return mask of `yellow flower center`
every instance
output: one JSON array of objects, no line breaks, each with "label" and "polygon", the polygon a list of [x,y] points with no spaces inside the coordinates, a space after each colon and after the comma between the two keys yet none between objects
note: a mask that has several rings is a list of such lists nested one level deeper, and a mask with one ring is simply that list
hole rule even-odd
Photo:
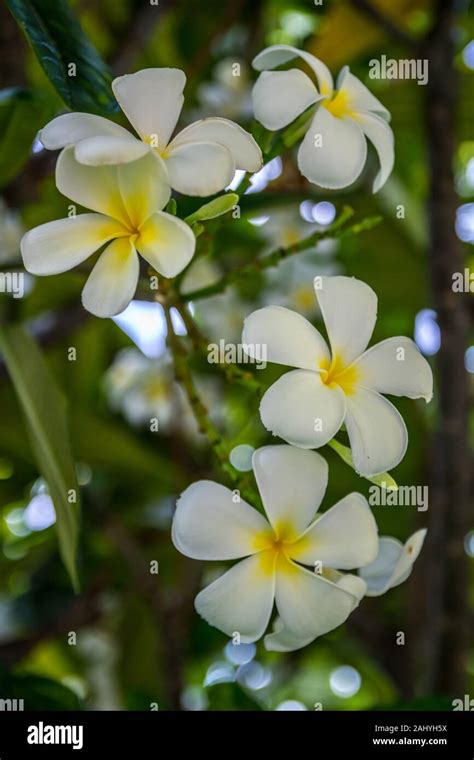
[{"label": "yellow flower center", "polygon": [[170,388],[169,383],[161,379],[151,378],[147,378],[144,387],[144,396],[151,402],[156,401],[167,400],[170,395]]},{"label": "yellow flower center", "polygon": [[[256,534],[254,541],[254,549],[259,552],[260,566],[261,572],[265,575],[271,575],[275,568],[276,562],[280,559],[290,560],[289,547],[293,545],[298,541],[298,537],[292,525],[283,521],[276,524],[275,528],[262,531]],[[283,566],[289,565],[291,567],[287,561]]]},{"label": "yellow flower center", "polygon": [[295,227],[289,225],[283,228],[281,237],[281,241],[284,247],[289,247],[300,241],[300,234],[299,230]]},{"label": "yellow flower center", "polygon": [[315,305],[314,292],[314,287],[311,285],[298,285],[293,291],[291,295],[292,301],[298,311],[308,311],[314,309]]},{"label": "yellow flower center", "polygon": [[339,90],[332,99],[323,101],[324,106],[331,114],[337,118],[342,118],[346,116],[353,116],[353,112],[351,106],[349,95],[343,90]]},{"label": "yellow flower center", "polygon": [[327,386],[332,387],[339,386],[346,395],[352,395],[355,391],[357,383],[360,381],[360,371],[356,366],[352,365],[346,366],[339,354],[335,353],[331,361],[327,360],[323,360],[319,367],[321,380]]},{"label": "yellow flower center", "polygon": [[168,156],[166,149],[167,145],[162,148],[159,145],[158,135],[155,133],[148,135],[144,136],[143,140],[147,144],[159,155],[163,158],[167,158]]}]

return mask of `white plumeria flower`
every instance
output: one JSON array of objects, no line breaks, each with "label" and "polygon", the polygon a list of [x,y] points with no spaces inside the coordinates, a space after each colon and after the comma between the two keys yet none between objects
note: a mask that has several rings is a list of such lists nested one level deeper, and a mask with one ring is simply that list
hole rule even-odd
[{"label": "white plumeria flower", "polygon": [[83,262],[103,245],[108,243],[91,272],[82,293],[82,301],[85,308],[99,317],[110,317],[123,311],[134,296],[139,276],[139,261],[137,250],[156,271],[166,277],[174,277],[185,268],[193,256],[196,242],[194,234],[185,222],[161,210],[169,200],[170,190],[160,162],[151,153],[131,163],[118,166],[85,166],[76,160],[73,148],[66,148],[59,156],[56,167],[56,184],[60,192],[78,204],[93,209],[94,213],[88,213],[43,224],[29,231],[22,239],[21,250],[26,270],[37,275],[51,275],[66,271]]},{"label": "white plumeria flower", "polygon": [[[338,76],[335,90],[332,75],[324,63],[309,53],[287,45],[274,45],[262,51],[253,61],[253,67],[261,73],[253,89],[254,116],[269,130],[279,130],[291,123],[310,106],[316,105],[316,110],[298,152],[298,165],[301,172],[308,180],[324,188],[339,189],[351,185],[360,175],[366,162],[367,152],[366,137],[370,140],[378,153],[380,168],[373,185],[374,193],[381,188],[391,173],[394,162],[394,137],[388,122],[390,118],[389,112],[358,78],[345,66]],[[268,71],[296,57],[302,58],[315,75],[318,87],[303,71],[294,68],[286,71]]]},{"label": "white plumeria flower", "polygon": [[84,113],[68,113],[55,118],[40,132],[40,140],[46,148],[53,150],[75,145],[75,158],[85,165],[119,164],[133,161],[151,151],[162,161],[172,188],[183,194],[198,196],[207,196],[220,191],[230,184],[237,169],[253,172],[258,171],[262,164],[262,153],[251,135],[233,122],[226,119],[212,117],[198,121],[184,129],[170,141],[184,102],[183,91],[186,80],[184,72],[173,68],[152,68],[116,78],[112,83],[112,88],[119,104],[139,137],[111,121],[100,116]]},{"label": "white plumeria flower", "polygon": [[381,393],[432,400],[432,371],[413,341],[405,337],[396,337],[385,340],[366,350],[376,322],[377,298],[373,290],[362,281],[344,276],[315,277],[315,291],[327,332],[331,349],[316,328],[298,313],[279,306],[269,306],[255,311],[245,320],[242,339],[245,350],[253,357],[257,347],[265,346],[267,361],[297,368],[283,375],[264,394],[260,407],[261,420],[267,429],[292,444],[304,448],[318,448],[331,440],[344,423],[349,436],[354,466],[357,472],[366,476],[378,474],[395,467],[404,456],[408,441],[406,426],[399,412]]},{"label": "white plumeria flower", "polygon": [[395,538],[386,536],[380,537],[378,553],[374,561],[359,570],[359,575],[367,585],[366,596],[380,596],[390,589],[403,583],[411,574],[413,565],[420,553],[427,532],[426,529],[421,529],[416,532],[403,544]]},{"label": "white plumeria flower", "polygon": [[196,611],[209,623],[230,636],[238,632],[243,643],[253,642],[260,638],[267,628],[275,601],[281,622],[280,631],[265,638],[267,649],[295,649],[342,624],[357,605],[365,592],[365,583],[355,575],[336,573],[333,581],[326,577],[333,569],[348,570],[364,566],[374,559],[378,547],[376,523],[365,498],[356,492],[348,495],[319,517],[314,519],[326,489],[328,473],[327,463],[319,454],[285,445],[263,447],[253,454],[253,470],[268,519],[224,486],[210,481],[200,481],[187,488],[178,501],[172,531],[174,546],[185,555],[198,560],[230,560],[244,558],[197,595],[195,602]]},{"label": "white plumeria flower", "polygon": [[171,361],[167,355],[162,356],[159,360],[150,359],[134,348],[121,350],[105,375],[105,387],[112,407],[122,410],[129,423],[136,425],[143,424],[149,425],[152,418],[158,418],[160,432],[169,432],[179,416]]}]

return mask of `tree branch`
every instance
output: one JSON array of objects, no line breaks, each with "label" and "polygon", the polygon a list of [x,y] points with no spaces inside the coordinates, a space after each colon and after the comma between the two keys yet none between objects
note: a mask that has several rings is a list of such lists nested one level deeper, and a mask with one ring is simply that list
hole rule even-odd
[{"label": "tree branch", "polygon": [[335,221],[325,229],[317,231],[306,238],[286,248],[280,247],[269,254],[228,272],[221,280],[209,286],[184,294],[180,294],[181,300],[185,302],[200,300],[221,293],[241,278],[278,265],[280,262],[312,247],[322,240],[329,238],[334,239],[358,234],[371,229],[382,221],[380,216],[369,217],[347,227],[343,226],[353,214],[352,208],[344,207],[343,211]]},{"label": "tree branch", "polygon": [[[452,289],[452,274],[464,270],[463,250],[455,232],[455,217],[457,202],[453,173],[453,159],[455,148],[455,110],[457,94],[457,79],[453,63],[454,53],[453,44],[456,16],[454,0],[438,0],[434,25],[425,42],[424,55],[429,61],[429,78],[426,90],[425,116],[429,155],[429,178],[430,264],[433,298],[441,334],[441,346],[436,358],[438,374],[438,419],[433,445],[433,456],[430,490],[429,528],[426,548],[421,557],[426,571],[416,575],[421,578],[420,599],[422,606],[420,617],[425,621],[416,650],[416,657],[423,667],[423,689],[455,695],[463,694],[465,689],[468,642],[468,559],[463,550],[463,539],[468,529],[470,464],[467,432],[469,405],[468,378],[463,362],[468,341],[470,321],[465,295],[454,293]],[[430,591],[426,591],[427,577]]]}]

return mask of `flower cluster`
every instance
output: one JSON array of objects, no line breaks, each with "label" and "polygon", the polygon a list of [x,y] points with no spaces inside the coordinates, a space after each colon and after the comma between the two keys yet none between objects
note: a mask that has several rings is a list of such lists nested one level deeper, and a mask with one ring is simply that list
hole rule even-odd
[{"label": "flower cluster", "polygon": [[56,168],[56,185],[60,192],[75,203],[95,211],[37,226],[23,237],[21,249],[26,269],[35,275],[49,275],[64,272],[80,264],[107,243],[86,283],[82,296],[84,307],[97,316],[108,317],[122,312],[134,296],[139,278],[139,253],[155,271],[167,278],[176,277],[193,258],[196,240],[191,228],[182,220],[163,210],[170,199],[172,189],[191,195],[205,196],[218,192],[230,183],[237,169],[256,172],[262,164],[260,149],[251,135],[229,120],[218,118],[204,119],[186,128],[169,142],[183,104],[184,73],[176,69],[147,69],[115,79],[112,86],[118,101],[137,133],[138,137],[110,120],[88,113],[68,113],[55,118],[39,133],[43,145],[51,150],[62,149]]},{"label": "flower cluster", "polygon": [[[432,370],[411,339],[396,336],[367,349],[376,322],[377,298],[371,287],[355,278],[317,275],[314,279],[316,302],[324,321],[328,342],[304,316],[281,306],[266,306],[247,316],[241,341],[250,355],[264,345],[268,361],[290,368],[264,393],[259,411],[264,427],[288,443],[260,448],[253,455],[253,471],[266,515],[242,499],[239,492],[208,480],[191,484],[178,499],[172,530],[173,543],[181,553],[198,560],[241,560],[198,594],[195,605],[201,617],[231,637],[238,633],[242,642],[254,642],[265,634],[275,605],[278,613],[273,630],[264,637],[267,650],[288,651],[300,648],[343,623],[365,595],[378,595],[406,580],[423,544],[425,530],[417,531],[404,545],[392,537],[379,537],[375,521],[365,496],[353,492],[317,516],[328,482],[328,463],[314,450],[330,442],[342,427],[348,433],[354,470],[370,478],[398,465],[405,453],[409,437],[400,413],[382,394],[432,399]],[[69,218],[46,223],[28,232],[20,245],[26,269],[37,276],[60,273],[79,265],[102,248],[82,292],[83,306],[97,316],[108,317],[123,311],[135,294],[140,274],[139,254],[156,273],[171,279],[183,271],[193,258],[196,242],[192,226],[174,214],[174,204],[168,206],[172,191],[192,196],[211,196],[229,186],[237,169],[254,174],[262,165],[262,152],[252,136],[234,122],[216,117],[201,119],[173,136],[183,105],[184,73],[174,68],[148,69],[114,79],[112,91],[136,134],[110,120],[86,113],[60,114],[43,129],[39,137],[46,149],[61,150],[56,167],[56,186],[63,195],[92,213],[76,214],[74,205]],[[367,138],[375,148],[381,165],[372,189],[381,189],[394,165],[394,141],[387,110],[345,66],[335,84],[325,64],[310,54],[287,45],[275,45],[261,52],[252,62],[259,75],[252,92],[255,118],[270,131],[285,129],[307,112],[306,132],[298,151],[298,168],[310,182],[333,190],[350,186],[361,174],[367,158]],[[298,57],[311,73],[311,78],[299,68],[275,69]],[[153,384],[153,393],[163,408],[163,383]]]}]

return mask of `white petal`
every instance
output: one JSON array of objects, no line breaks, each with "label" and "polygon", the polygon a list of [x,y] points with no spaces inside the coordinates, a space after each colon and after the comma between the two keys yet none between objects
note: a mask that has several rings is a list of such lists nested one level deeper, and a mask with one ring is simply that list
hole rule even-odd
[{"label": "white petal", "polygon": [[51,150],[56,150],[68,146],[74,145],[81,140],[99,136],[106,136],[118,138],[129,139],[133,137],[127,130],[108,119],[96,115],[85,113],[68,113],[56,117],[40,131],[39,138],[44,147]]},{"label": "white petal", "polygon": [[25,267],[30,273],[38,275],[49,275],[61,273],[74,267],[85,260],[105,243],[117,236],[123,234],[123,229],[121,225],[108,217],[98,214],[82,214],[75,217],[53,221],[36,227],[25,234],[21,242],[21,250]]},{"label": "white petal", "polygon": [[144,157],[132,162],[120,165],[117,170],[120,193],[128,216],[134,228],[139,228],[150,216],[164,207],[170,198],[171,191],[165,165],[162,159],[156,154],[149,152]]},{"label": "white petal", "polygon": [[[254,311],[245,319],[242,337],[242,343],[246,352],[250,356],[254,358],[257,354],[261,359],[264,355],[267,361],[293,367],[316,371],[322,362],[329,360],[329,351],[322,337],[309,321],[294,311],[278,306],[269,306]],[[261,352],[264,346],[266,354]]]},{"label": "white petal", "polygon": [[366,565],[375,559],[378,548],[378,536],[376,523],[366,499],[360,493],[351,493],[319,517],[301,537],[300,541],[289,547],[288,551],[291,557],[299,562],[313,566],[319,561],[326,568],[353,569]]},{"label": "white petal", "polygon": [[342,624],[353,610],[357,602],[356,597],[336,584],[287,560],[281,555],[276,568],[275,599],[279,614],[285,627],[296,636],[302,638],[315,638],[324,634]]},{"label": "white petal", "polygon": [[100,256],[91,273],[82,292],[82,301],[84,308],[99,317],[111,317],[123,311],[131,301],[136,291],[139,273],[139,263],[137,254],[129,238],[123,238],[113,241]]},{"label": "white petal", "polygon": [[411,573],[413,565],[420,553],[427,533],[427,529],[420,529],[413,534],[405,543],[400,556],[395,567],[391,581],[391,587],[397,586],[405,580]]},{"label": "white petal", "polygon": [[[278,619],[274,627],[274,633],[266,635],[264,639],[265,648],[270,651],[278,651],[283,652],[294,651],[304,647],[311,643],[315,638],[313,635],[303,638],[298,636],[283,625],[281,619]],[[329,579],[335,584],[352,595],[352,611],[356,608],[365,594],[367,589],[367,585],[360,577],[346,573],[344,574],[332,571],[334,577]]]},{"label": "white petal", "polygon": [[265,648],[269,651],[287,652],[297,650],[303,648],[312,642],[314,639],[313,635],[306,637],[299,637],[283,625],[283,624],[280,620],[278,625],[275,625],[275,633],[267,634],[264,638],[264,642]]},{"label": "white petal", "polygon": [[171,187],[181,193],[194,196],[209,196],[222,190],[230,184],[235,173],[235,161],[230,151],[224,146],[214,142],[192,142],[174,147],[166,154],[165,159]]},{"label": "white petal", "polygon": [[152,136],[157,136],[157,147],[161,150],[165,148],[177,123],[184,102],[183,91],[186,80],[185,74],[181,70],[172,68],[149,68],[127,75],[115,79],[112,84],[112,88],[119,104],[129,120],[136,130],[145,141],[149,141]]},{"label": "white petal", "polygon": [[317,373],[304,370],[295,370],[285,374],[270,387],[263,396],[260,407],[261,420],[266,429],[293,445],[303,448],[317,448],[328,442],[341,427],[346,411],[345,395],[339,387],[332,388],[322,383]]},{"label": "white petal", "polygon": [[263,634],[268,624],[273,606],[275,578],[274,573],[262,569],[261,552],[239,562],[209,586],[199,593],[195,601],[196,610],[207,622],[230,636],[238,631],[242,643],[248,643],[258,640]]},{"label": "white petal", "polygon": [[383,186],[393,170],[395,156],[394,153],[394,137],[393,132],[389,125],[379,116],[370,113],[358,112],[354,117],[356,123],[360,125],[365,134],[375,147],[380,161],[380,168],[378,173],[375,178],[373,185],[373,193],[377,192]]},{"label": "white petal", "polygon": [[338,578],[333,581],[340,587],[352,594],[355,597],[354,610],[367,592],[367,584],[361,577],[348,573],[337,573]]},{"label": "white petal", "polygon": [[305,73],[297,69],[292,69],[287,71],[279,71],[275,72],[265,71],[260,74],[253,88],[252,94],[254,114],[256,119],[267,129],[274,131],[281,129],[291,123],[311,105],[317,102],[320,98],[317,89]]},{"label": "white petal", "polygon": [[290,531],[295,539],[302,533],[312,520],[323,498],[327,486],[328,468],[326,461],[316,452],[296,448],[292,446],[280,445],[262,447],[253,454],[253,467],[260,494],[268,517],[278,535]]},{"label": "white petal", "polygon": [[254,553],[258,550],[256,539],[262,533],[271,531],[270,525],[261,514],[243,500],[235,502],[234,494],[227,488],[211,481],[200,481],[188,487],[178,499],[172,527],[172,540],[177,549],[188,557],[201,560],[225,560],[241,558]]},{"label": "white petal", "polygon": [[136,246],[141,255],[161,274],[165,277],[174,277],[185,268],[194,255],[196,239],[191,229],[184,221],[164,212],[157,212],[150,217],[140,230],[140,234],[136,241]]},{"label": "white petal", "polygon": [[323,188],[340,189],[348,187],[359,177],[365,164],[367,155],[367,146],[365,137],[362,130],[355,121],[349,118],[337,118],[326,109],[322,103],[318,108],[316,113],[298,151],[298,166],[303,176],[313,183]]},{"label": "white petal", "polygon": [[379,544],[377,556],[372,562],[359,570],[360,577],[366,582],[367,586],[366,594],[369,596],[376,596],[385,592],[389,587],[391,578],[395,567],[401,555],[403,548],[403,544],[397,539],[391,537],[383,536],[379,538]]},{"label": "white petal", "polygon": [[414,399],[423,397],[427,402],[431,401],[433,390],[433,378],[431,369],[427,361],[421,354],[413,340],[400,336],[387,339],[373,346],[360,356],[354,364],[357,368],[360,376],[360,384],[369,389],[380,393],[406,397]]},{"label": "white petal", "polygon": [[333,356],[337,354],[341,357],[346,366],[362,353],[368,344],[375,325],[377,313],[377,298],[373,290],[365,283],[355,278],[342,276],[315,278],[315,290],[330,342]]},{"label": "white petal", "polygon": [[408,435],[403,419],[395,407],[384,397],[372,391],[361,388],[347,398],[347,410],[345,422],[350,441],[354,466],[358,473],[365,476],[372,476],[392,469],[403,459],[408,443]]},{"label": "white petal", "polygon": [[262,165],[262,153],[253,136],[231,120],[213,117],[200,120],[183,129],[173,140],[169,146],[167,152],[172,151],[175,147],[189,143],[204,142],[215,142],[227,148],[233,156],[236,169],[252,172],[258,171]]},{"label": "white petal", "polygon": [[288,45],[273,45],[263,50],[253,59],[252,64],[253,68],[259,71],[263,71],[268,69],[272,69],[297,57],[305,61],[315,74],[317,78],[320,92],[326,96],[330,96],[333,91],[333,81],[331,73],[324,63],[311,54],[307,52]]},{"label": "white petal", "polygon": [[345,66],[338,75],[337,86],[338,90],[346,95],[349,109],[353,111],[371,111],[378,115],[387,121],[390,121],[390,113],[383,105],[360,80],[351,73],[348,66]]},{"label": "white petal", "polygon": [[107,215],[127,225],[129,221],[120,191],[118,180],[118,169],[114,166],[85,166],[76,160],[73,147],[64,148],[57,161],[56,168],[56,186],[61,193],[76,203],[93,210]]},{"label": "white petal", "polygon": [[413,534],[404,545],[396,539],[391,537],[381,537],[379,543],[379,549],[376,559],[371,563],[359,571],[360,576],[367,584],[367,596],[378,596],[384,593],[389,589],[403,582],[411,573],[413,565],[420,553],[426,534],[426,529],[421,529]]},{"label": "white petal", "polygon": [[154,212],[165,205],[170,196],[170,189],[164,164],[161,158],[150,152],[138,160],[116,166],[109,165],[95,166],[87,166],[77,161],[74,154],[74,148],[66,148],[59,156],[56,167],[56,184],[61,193],[79,204],[110,216],[128,226],[138,226]]},{"label": "white petal", "polygon": [[145,143],[130,135],[126,137],[110,136],[96,136],[87,138],[79,141],[75,147],[75,157],[77,161],[84,164],[93,166],[126,163],[134,161],[147,153],[150,149]]}]

